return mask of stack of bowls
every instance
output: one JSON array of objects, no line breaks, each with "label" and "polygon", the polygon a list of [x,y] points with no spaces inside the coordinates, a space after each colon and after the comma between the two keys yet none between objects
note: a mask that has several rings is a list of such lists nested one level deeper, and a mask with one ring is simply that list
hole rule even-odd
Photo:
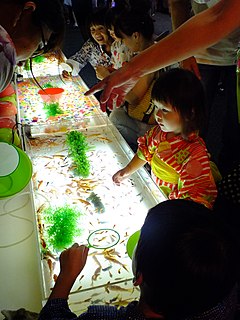
[{"label": "stack of bowls", "polygon": [[0,101],[0,116],[1,118],[6,117],[10,117],[10,118],[14,117],[17,113],[17,109],[15,105],[13,105],[15,104],[9,101]]},{"label": "stack of bowls", "polygon": [[0,142],[5,142],[10,144],[14,144],[16,146],[20,146],[21,142],[20,141],[19,135],[18,135],[16,130],[12,128],[4,127],[2,128],[0,128]]},{"label": "stack of bowls", "polygon": [[16,102],[15,91],[12,85],[10,84],[4,91],[0,92],[0,141],[14,144],[17,146],[21,145],[20,144],[20,140],[16,130],[14,130],[16,124],[15,119],[17,113]]},{"label": "stack of bowls", "polygon": [[10,84],[1,92],[0,93],[0,117],[13,117],[17,114],[16,101],[15,91],[12,85]]},{"label": "stack of bowls", "polygon": [[32,174],[32,164],[29,158],[25,152],[19,148],[10,144],[4,142],[0,142],[0,154],[5,156],[1,157],[0,168],[0,200],[4,198],[12,196],[24,189],[29,182],[31,178]]}]

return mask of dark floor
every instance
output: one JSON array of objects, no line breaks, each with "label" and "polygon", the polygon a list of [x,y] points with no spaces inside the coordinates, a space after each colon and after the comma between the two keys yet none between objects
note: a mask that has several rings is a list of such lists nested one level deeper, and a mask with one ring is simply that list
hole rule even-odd
[{"label": "dark floor", "polygon": [[[73,27],[72,25],[68,24],[63,47],[63,51],[66,57],[68,58],[80,49],[83,44],[83,41],[79,28]],[[151,17],[153,17],[155,29],[155,36],[157,36],[166,31],[170,32],[171,30],[171,20],[169,15],[157,12]],[[94,71],[92,67],[88,64],[80,73],[80,75],[83,79],[84,81],[87,85],[89,87],[93,86],[96,82],[95,72]]]}]

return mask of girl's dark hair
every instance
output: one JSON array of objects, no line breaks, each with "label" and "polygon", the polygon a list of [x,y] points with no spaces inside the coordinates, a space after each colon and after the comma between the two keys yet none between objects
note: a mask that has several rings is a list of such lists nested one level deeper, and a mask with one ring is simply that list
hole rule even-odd
[{"label": "girl's dark hair", "polygon": [[239,278],[239,249],[236,240],[226,225],[208,209],[202,205],[188,200],[166,200],[150,210],[142,228],[135,255],[137,272],[141,273],[143,277],[143,283],[141,287],[142,297],[152,310],[158,313],[163,313],[164,318],[177,320],[203,312],[215,306],[230,294]]},{"label": "girl's dark hair", "polygon": [[[106,26],[105,23],[106,16],[108,9],[106,8],[100,8],[95,11],[88,17],[87,22],[87,28],[89,35],[89,36],[93,41],[95,40],[91,37],[90,28],[91,26],[96,25],[101,25]],[[108,34],[110,38],[110,36],[107,30],[107,34]]]},{"label": "girl's dark hair", "polygon": [[170,103],[173,107],[179,114],[181,118],[182,122],[182,137],[187,138],[190,133],[201,130],[205,116],[205,94],[203,86],[200,80],[190,71],[178,68],[174,68],[169,70],[170,71],[160,73],[159,77],[156,81],[153,87],[151,96],[154,101],[161,102]]},{"label": "girl's dark hair", "polygon": [[105,25],[105,22],[106,14],[108,10],[107,8],[99,8],[101,9],[96,9],[93,13],[93,14],[89,16],[89,22],[88,20],[89,26],[90,27],[92,25]]},{"label": "girl's dark hair", "polygon": [[122,33],[128,36],[130,36],[135,32],[139,32],[145,39],[150,40],[151,40],[154,32],[154,24],[152,19],[148,13],[140,11],[134,10],[128,10],[130,11],[125,11],[120,14],[117,24],[114,26],[114,30],[117,37],[122,38]]},{"label": "girl's dark hair", "polygon": [[121,7],[116,7],[118,6],[111,8],[107,11],[105,19],[105,25],[107,29],[111,29],[112,26],[114,26],[114,30],[118,24],[118,20],[122,13],[123,11],[124,13],[125,9]]}]

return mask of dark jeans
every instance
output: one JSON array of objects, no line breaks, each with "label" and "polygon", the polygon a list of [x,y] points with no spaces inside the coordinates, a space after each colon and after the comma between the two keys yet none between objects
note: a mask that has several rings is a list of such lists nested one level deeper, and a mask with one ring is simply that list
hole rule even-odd
[{"label": "dark jeans", "polygon": [[207,119],[205,127],[203,129],[202,136],[205,140],[209,151],[212,157],[212,160],[216,162],[222,172],[226,171],[230,167],[232,166],[235,161],[239,160],[240,142],[240,133],[238,121],[236,88],[236,66],[219,66],[199,64],[199,68],[206,93],[206,113]]}]

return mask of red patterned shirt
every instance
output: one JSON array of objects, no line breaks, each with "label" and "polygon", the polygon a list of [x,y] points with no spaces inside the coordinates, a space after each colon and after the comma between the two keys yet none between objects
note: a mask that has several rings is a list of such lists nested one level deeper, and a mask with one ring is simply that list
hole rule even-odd
[{"label": "red patterned shirt", "polygon": [[147,161],[151,166],[152,177],[164,194],[170,199],[188,199],[202,204],[211,209],[217,195],[217,188],[211,170],[209,156],[204,142],[196,133],[192,133],[186,140],[180,135],[167,139],[167,133],[162,131],[158,125],[152,128],[142,137],[138,138],[138,149],[137,153],[140,159]]}]

